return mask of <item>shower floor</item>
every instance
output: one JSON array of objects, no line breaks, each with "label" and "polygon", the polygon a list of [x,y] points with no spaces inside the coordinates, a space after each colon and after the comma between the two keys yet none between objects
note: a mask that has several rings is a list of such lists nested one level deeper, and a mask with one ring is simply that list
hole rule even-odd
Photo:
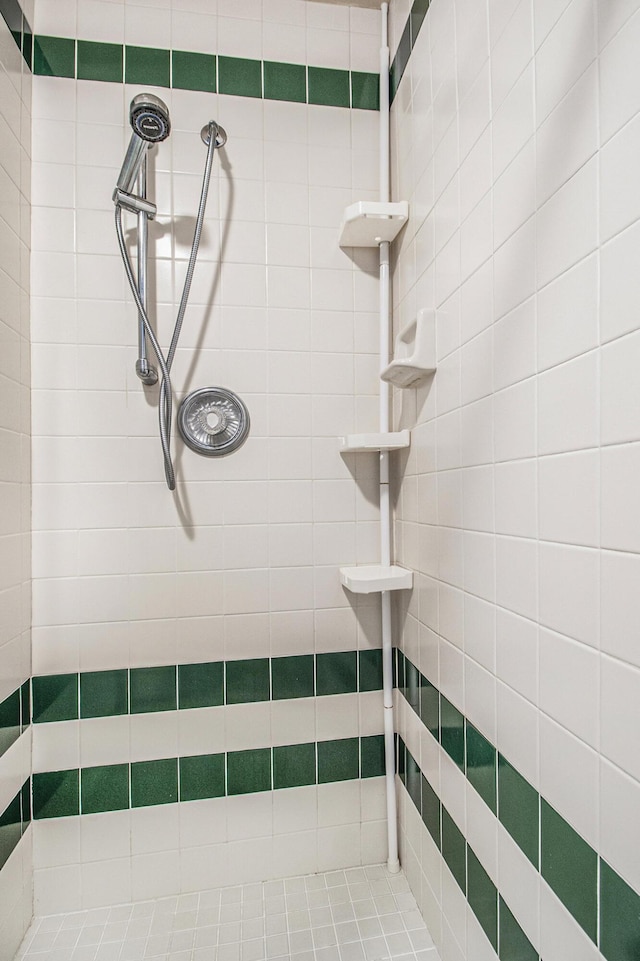
[{"label": "shower floor", "polygon": [[384,866],[374,866],[218,889],[163,899],[38,918],[34,920],[16,956],[23,961],[251,961],[377,961],[382,958],[398,961],[439,961],[438,955],[403,874],[389,876]]}]

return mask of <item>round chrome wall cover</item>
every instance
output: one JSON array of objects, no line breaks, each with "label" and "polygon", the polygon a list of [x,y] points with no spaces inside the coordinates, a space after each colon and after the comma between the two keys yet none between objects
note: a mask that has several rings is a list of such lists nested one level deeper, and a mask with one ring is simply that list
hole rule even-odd
[{"label": "round chrome wall cover", "polygon": [[249,434],[250,424],[249,412],[241,399],[230,390],[218,387],[205,387],[194,391],[184,398],[180,405],[178,416],[178,425],[181,435],[187,446],[196,452],[208,456],[222,456],[237,450],[244,442]]}]

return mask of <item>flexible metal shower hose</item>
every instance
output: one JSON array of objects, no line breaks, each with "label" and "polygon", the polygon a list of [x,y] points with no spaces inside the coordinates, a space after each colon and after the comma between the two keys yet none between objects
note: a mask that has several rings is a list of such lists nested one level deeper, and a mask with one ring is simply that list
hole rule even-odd
[{"label": "flexible metal shower hose", "polygon": [[175,473],[171,456],[170,441],[172,418],[172,388],[170,378],[171,368],[175,355],[187,306],[201,238],[215,150],[217,145],[218,126],[212,120],[209,124],[209,139],[200,199],[191,249],[183,290],[169,350],[165,359],[139,293],[132,265],[126,246],[123,229],[121,208],[117,204],[115,210],[115,220],[118,242],[129,284],[140,316],[156,356],[161,375],[159,402],[159,428],[166,480],[169,490],[174,491],[176,486]]}]

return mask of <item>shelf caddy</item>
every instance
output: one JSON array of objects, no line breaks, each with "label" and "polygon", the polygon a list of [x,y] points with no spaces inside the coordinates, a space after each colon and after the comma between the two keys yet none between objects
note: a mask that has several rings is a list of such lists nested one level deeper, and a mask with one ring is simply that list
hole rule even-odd
[{"label": "shelf caddy", "polygon": [[382,433],[363,433],[344,436],[339,439],[340,453],[375,452],[397,450],[409,447],[411,438],[410,431],[406,429],[398,432]]},{"label": "shelf caddy", "polygon": [[358,594],[368,594],[377,592],[412,589],[413,585],[413,572],[398,566],[364,565],[362,566],[340,568],[340,576],[342,585],[347,588],[350,592]]},{"label": "shelf caddy", "polygon": [[339,243],[340,247],[375,247],[384,242],[392,242],[408,219],[409,209],[407,202],[388,203],[369,201],[359,201],[346,208],[340,231]]}]

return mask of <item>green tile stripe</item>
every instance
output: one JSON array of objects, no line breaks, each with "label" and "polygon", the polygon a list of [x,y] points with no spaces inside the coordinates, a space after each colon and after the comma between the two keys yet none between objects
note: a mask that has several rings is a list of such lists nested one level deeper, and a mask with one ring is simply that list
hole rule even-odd
[{"label": "green tile stripe", "polygon": [[127,83],[210,92],[246,97],[370,110],[379,110],[379,79],[378,74],[328,68],[146,47],[94,42],[58,37],[37,35],[34,39],[34,74],[39,75]]},{"label": "green tile stripe", "polygon": [[27,680],[0,703],[0,758],[26,729],[30,723],[30,684]]},{"label": "green tile stripe", "polygon": [[382,649],[362,650],[243,660],[36,676],[32,680],[34,724],[101,717],[180,710],[236,704],[382,690]]},{"label": "green tile stripe", "polygon": [[208,755],[201,755],[38,773],[33,774],[33,815],[35,819],[45,819],[212,798],[261,792],[349,780],[384,776],[384,734],[372,736],[330,740]]},{"label": "green tile stripe", "polygon": [[412,802],[489,940],[501,961],[540,961],[538,953],[531,944],[508,908],[506,903],[452,817],[433,790],[401,737],[397,735],[398,772]]},{"label": "green tile stripe", "polygon": [[0,871],[5,864],[27,828],[31,820],[31,787],[29,778],[4,811],[0,813]]},{"label": "green tile stripe", "polygon": [[0,0],[0,12],[7,25],[18,48],[21,52],[27,66],[31,69],[33,36],[31,28],[23,12],[18,0]]},{"label": "green tile stripe", "polygon": [[404,26],[390,70],[390,98],[392,103],[397,91],[401,80],[409,61],[415,43],[430,6],[432,0],[414,0],[411,9]]},{"label": "green tile stripe", "polygon": [[[609,961],[636,961],[635,946],[640,942],[640,895],[627,884],[479,731],[434,686],[398,648],[395,666],[396,686],[441,746],[457,765],[573,917]],[[423,818],[436,842],[437,803],[426,788],[416,786],[422,774],[407,750],[401,746],[397,764],[399,774],[417,807],[419,798],[423,809]],[[443,854],[460,867],[454,851],[461,846],[449,829],[449,840]],[[622,930],[622,918],[636,935],[629,937]],[[624,905],[624,910],[617,913],[615,891]],[[520,956],[515,948],[505,958]],[[483,901],[478,911],[489,910]],[[517,933],[511,932],[514,941],[517,945]],[[446,834],[443,820],[442,833]]]}]

